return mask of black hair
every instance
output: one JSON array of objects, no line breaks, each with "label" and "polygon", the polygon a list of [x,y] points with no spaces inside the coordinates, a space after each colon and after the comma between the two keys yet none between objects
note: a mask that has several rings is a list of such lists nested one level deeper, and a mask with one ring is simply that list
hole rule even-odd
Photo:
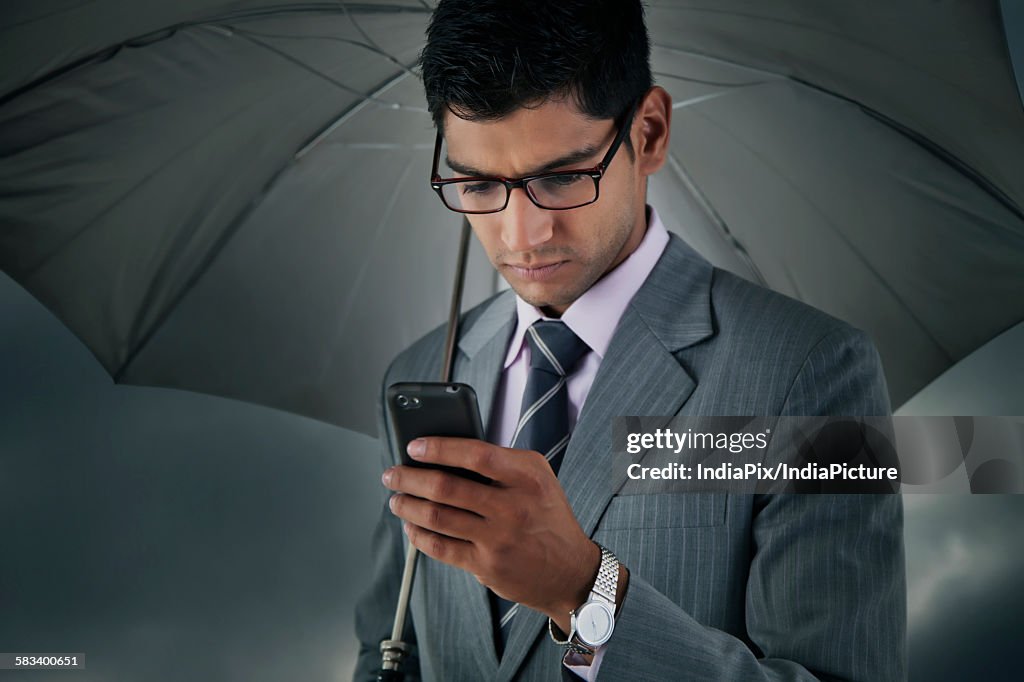
[{"label": "black hair", "polygon": [[652,85],[649,42],[641,0],[440,0],[427,28],[427,43],[419,57],[428,106],[435,125],[442,131],[445,111],[470,121],[499,119],[522,107],[538,106],[552,99],[571,97],[582,113],[596,119],[617,118]]}]

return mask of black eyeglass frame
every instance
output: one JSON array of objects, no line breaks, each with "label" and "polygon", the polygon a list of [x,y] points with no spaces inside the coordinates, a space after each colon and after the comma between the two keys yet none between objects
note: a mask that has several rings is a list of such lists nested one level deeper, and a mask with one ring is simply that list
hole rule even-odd
[{"label": "black eyeglass frame", "polygon": [[[501,212],[507,207],[513,188],[522,188],[527,196],[534,205],[545,210],[570,210],[594,203],[600,198],[600,181],[630,129],[637,109],[643,98],[640,98],[630,106],[614,140],[602,160],[595,166],[589,168],[554,171],[516,178],[507,178],[499,176],[471,176],[443,179],[438,174],[442,137],[439,129],[436,136],[430,184],[445,207],[454,212],[465,214],[487,214]],[[595,187],[594,198],[586,202],[566,207],[550,208],[539,203],[527,187],[527,183],[538,179],[574,175],[587,175],[593,180]],[[483,211],[473,211],[454,208],[444,199],[444,186],[449,184],[485,181],[500,182],[506,187],[506,198],[501,208]]]}]

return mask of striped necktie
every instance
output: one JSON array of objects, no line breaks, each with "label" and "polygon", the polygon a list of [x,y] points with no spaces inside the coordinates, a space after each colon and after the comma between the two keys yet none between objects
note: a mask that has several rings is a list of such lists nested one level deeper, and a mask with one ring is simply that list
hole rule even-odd
[{"label": "striped necktie", "polygon": [[[536,451],[544,455],[557,476],[570,437],[567,380],[575,365],[589,349],[563,322],[539,320],[528,329],[526,336],[531,352],[530,367],[522,402],[521,415],[513,435],[511,447]],[[502,653],[519,605],[491,593],[499,658]]]}]

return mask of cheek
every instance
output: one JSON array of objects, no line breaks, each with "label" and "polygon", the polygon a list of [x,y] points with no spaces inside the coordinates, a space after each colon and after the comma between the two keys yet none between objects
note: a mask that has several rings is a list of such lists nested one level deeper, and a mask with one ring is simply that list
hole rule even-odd
[{"label": "cheek", "polygon": [[591,260],[593,256],[600,248],[600,212],[592,213],[588,211],[574,216],[572,220],[562,220],[556,226],[559,244],[568,247],[576,259],[586,262]]},{"label": "cheek", "polygon": [[623,200],[619,203],[610,202],[606,204],[599,202],[595,205],[601,207],[589,221],[581,226],[582,230],[579,241],[581,257],[592,266],[605,269],[617,255],[628,236],[632,225],[631,211],[627,201]]},{"label": "cheek", "polygon": [[617,226],[620,220],[621,208],[612,202],[603,202],[599,201],[593,205],[587,213],[579,216],[581,220],[575,221],[572,227],[574,241],[579,252],[586,255],[591,259],[598,256],[608,248],[609,242],[614,241]]}]

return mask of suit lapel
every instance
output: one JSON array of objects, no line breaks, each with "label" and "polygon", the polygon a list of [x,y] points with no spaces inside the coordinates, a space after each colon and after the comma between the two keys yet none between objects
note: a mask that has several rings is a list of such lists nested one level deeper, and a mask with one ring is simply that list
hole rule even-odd
[{"label": "suit lapel", "polygon": [[[565,454],[559,477],[577,519],[586,534],[591,537],[606,506],[625,480],[625,471],[613,478],[611,443],[612,419],[622,416],[671,416],[677,413],[698,385],[674,356],[674,352],[703,340],[713,334],[710,298],[712,266],[675,235],[671,235],[669,244],[658,263],[623,314],[589,392]],[[507,646],[497,675],[500,680],[510,680],[547,623],[541,613],[522,608],[514,619]]]},{"label": "suit lapel", "polygon": [[454,380],[468,384],[473,387],[477,395],[479,408],[485,431],[489,429],[491,412],[501,374],[509,340],[515,328],[515,295],[510,289],[496,297],[460,337],[458,344],[461,354],[457,360],[454,372]]}]

